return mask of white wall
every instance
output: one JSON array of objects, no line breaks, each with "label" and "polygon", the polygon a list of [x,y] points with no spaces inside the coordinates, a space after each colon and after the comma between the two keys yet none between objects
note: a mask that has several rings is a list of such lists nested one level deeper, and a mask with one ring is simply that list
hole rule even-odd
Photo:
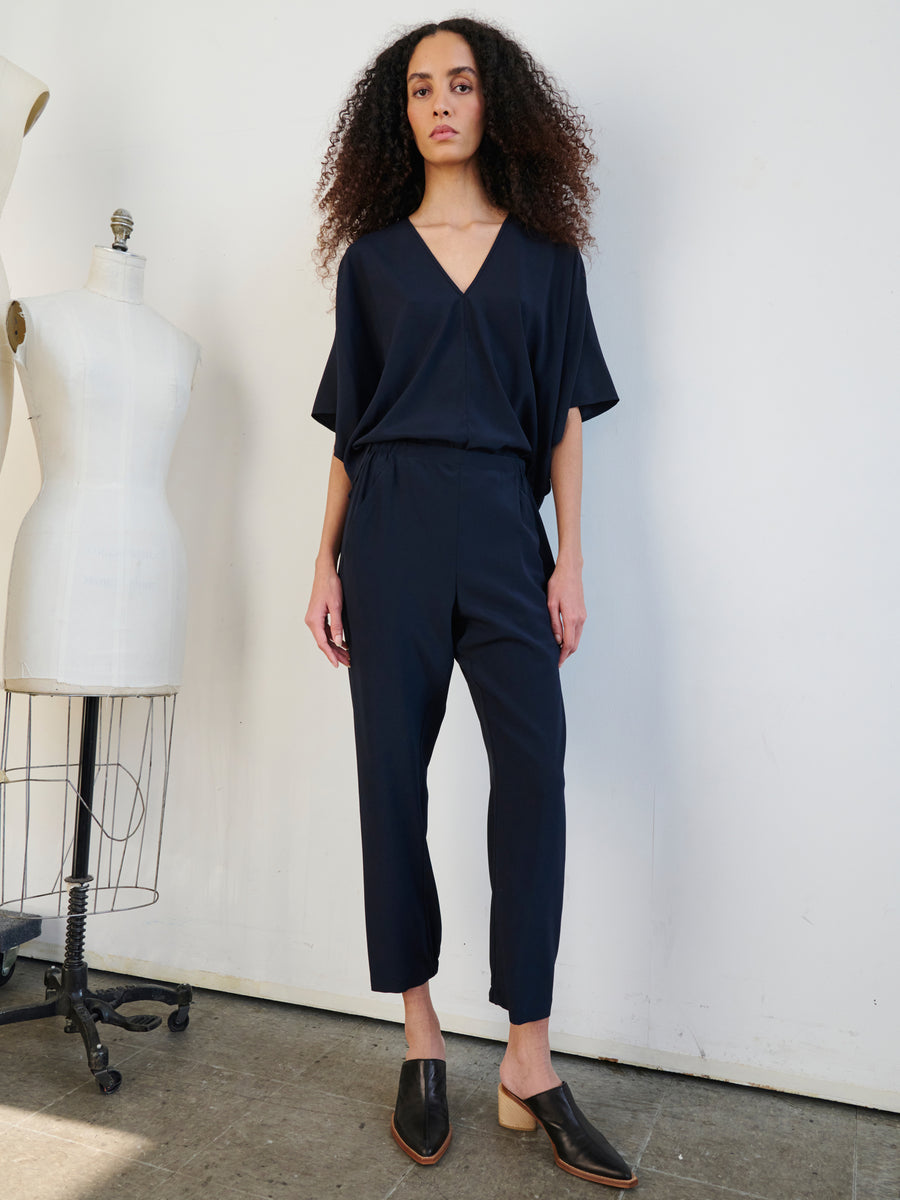
[{"label": "white wall", "polygon": [[[510,25],[585,106],[597,131],[601,193],[590,287],[598,328],[624,403],[587,429],[585,519],[589,621],[582,650],[563,671],[569,714],[570,871],[553,1029],[558,1047],[899,1109],[897,614],[898,265],[898,6],[883,0],[725,4],[704,0],[557,0],[551,24],[542,4],[501,1],[480,12]],[[316,223],[309,199],[327,131],[350,80],[391,26],[435,15],[407,2],[386,10],[354,0],[339,7],[272,0],[108,5],[98,0],[0,0],[5,55],[49,83],[51,103],[27,140],[0,232],[14,296],[78,287],[113,207],[126,205],[137,219],[132,249],[148,256],[148,301],[204,344],[204,363],[172,469],[170,495],[187,541],[193,579],[186,681],[181,697],[159,905],[142,913],[96,918],[90,932],[91,960],[283,999],[396,1017],[398,1004],[367,992],[350,713],[346,681],[322,661],[302,626],[331,444],[307,414],[330,339],[329,301],[309,261]],[[432,774],[434,853],[445,906],[445,952],[435,994],[448,1027],[502,1037],[502,1013],[487,1004],[486,766],[464,689],[456,687]],[[0,490],[0,580],[39,476],[20,395]]]}]

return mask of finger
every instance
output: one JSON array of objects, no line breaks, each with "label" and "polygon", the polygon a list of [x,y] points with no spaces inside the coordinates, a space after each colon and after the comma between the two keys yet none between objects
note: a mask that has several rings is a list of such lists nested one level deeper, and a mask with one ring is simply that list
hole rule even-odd
[{"label": "finger", "polygon": [[350,663],[349,651],[347,646],[342,637],[339,641],[333,631],[328,641],[331,653],[330,658],[336,667],[339,663],[349,667]]},{"label": "finger", "polygon": [[584,618],[580,615],[560,613],[563,621],[564,635],[559,662],[560,666],[569,657],[577,651],[580,641]]},{"label": "finger", "polygon": [[341,610],[340,606],[337,606],[329,612],[328,620],[330,629],[330,639],[338,648],[344,644],[343,629]]},{"label": "finger", "polygon": [[307,615],[306,622],[318,647],[333,665],[337,668],[338,664],[335,653],[336,649],[330,641],[326,611],[320,613],[311,613]]},{"label": "finger", "polygon": [[567,639],[564,630],[563,638],[559,641],[560,653],[558,664],[560,668],[569,656],[571,651],[567,643]]},{"label": "finger", "polygon": [[329,645],[332,651],[331,660],[335,666],[342,665],[349,667],[350,663],[349,651],[345,639],[339,609],[329,615],[328,637]]},{"label": "finger", "polygon": [[321,640],[317,633],[316,640],[317,644],[331,664],[335,668],[339,667],[338,648],[333,644],[325,631],[324,625],[323,627]]},{"label": "finger", "polygon": [[561,614],[563,622],[563,639],[560,645],[560,665],[566,661],[574,651],[575,647],[574,642],[573,631],[570,623],[570,619],[563,614]]},{"label": "finger", "polygon": [[564,632],[561,612],[558,604],[554,602],[548,603],[551,626],[554,638],[559,646],[563,646],[564,636]]},{"label": "finger", "polygon": [[566,622],[566,646],[570,655],[576,652],[580,643],[583,624],[582,620],[573,619]]}]

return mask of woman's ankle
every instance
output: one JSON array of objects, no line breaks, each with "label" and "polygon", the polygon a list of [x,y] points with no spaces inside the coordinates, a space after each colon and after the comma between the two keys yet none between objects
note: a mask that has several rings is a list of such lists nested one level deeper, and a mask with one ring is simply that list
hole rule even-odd
[{"label": "woman's ankle", "polygon": [[439,1030],[436,1035],[415,1032],[406,1027],[406,1034],[408,1049],[406,1056],[406,1060],[419,1059],[428,1059],[445,1060],[446,1056],[444,1040]]},{"label": "woman's ankle", "polygon": [[408,1048],[406,1059],[445,1059],[445,1047],[438,1017],[431,1002],[428,983],[403,993],[405,1020],[404,1026]]},{"label": "woman's ankle", "polygon": [[561,1082],[552,1065],[549,1044],[548,1019],[523,1025],[511,1025],[508,1047],[500,1066],[500,1079],[506,1089],[523,1099],[558,1086]]}]

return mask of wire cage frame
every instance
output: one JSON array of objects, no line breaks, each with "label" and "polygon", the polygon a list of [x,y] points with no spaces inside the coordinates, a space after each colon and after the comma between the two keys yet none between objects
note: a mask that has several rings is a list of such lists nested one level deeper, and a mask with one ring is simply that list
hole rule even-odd
[{"label": "wire cage frame", "polygon": [[92,801],[87,805],[79,790],[79,757],[84,697],[6,692],[0,743],[0,911],[34,913],[45,918],[66,917],[78,809],[91,823],[87,913],[106,913],[145,907],[157,902],[160,853],[170,773],[176,694],[145,696],[104,695],[100,699]]}]

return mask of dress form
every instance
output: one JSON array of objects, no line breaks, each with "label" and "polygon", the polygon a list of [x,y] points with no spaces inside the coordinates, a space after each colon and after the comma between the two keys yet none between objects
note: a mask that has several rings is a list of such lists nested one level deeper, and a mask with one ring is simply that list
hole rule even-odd
[{"label": "dress form", "polygon": [[[2,212],[18,162],[23,138],[40,115],[49,97],[49,92],[43,83],[0,55],[0,212]],[[12,404],[14,380],[13,359],[5,338],[0,337],[0,466],[2,466],[8,435]],[[6,313],[10,298],[8,284],[3,264],[0,258],[0,312]]]},{"label": "dress form", "polygon": [[5,690],[38,694],[97,695],[155,695],[176,692],[181,680],[186,602],[186,569],[183,543],[164,494],[170,456],[186,407],[200,351],[194,340],[142,303],[145,259],[126,250],[95,246],[89,276],[84,289],[12,303],[6,327],[25,395],[42,471],[42,488],[19,530],[11,566],[4,660]]}]

